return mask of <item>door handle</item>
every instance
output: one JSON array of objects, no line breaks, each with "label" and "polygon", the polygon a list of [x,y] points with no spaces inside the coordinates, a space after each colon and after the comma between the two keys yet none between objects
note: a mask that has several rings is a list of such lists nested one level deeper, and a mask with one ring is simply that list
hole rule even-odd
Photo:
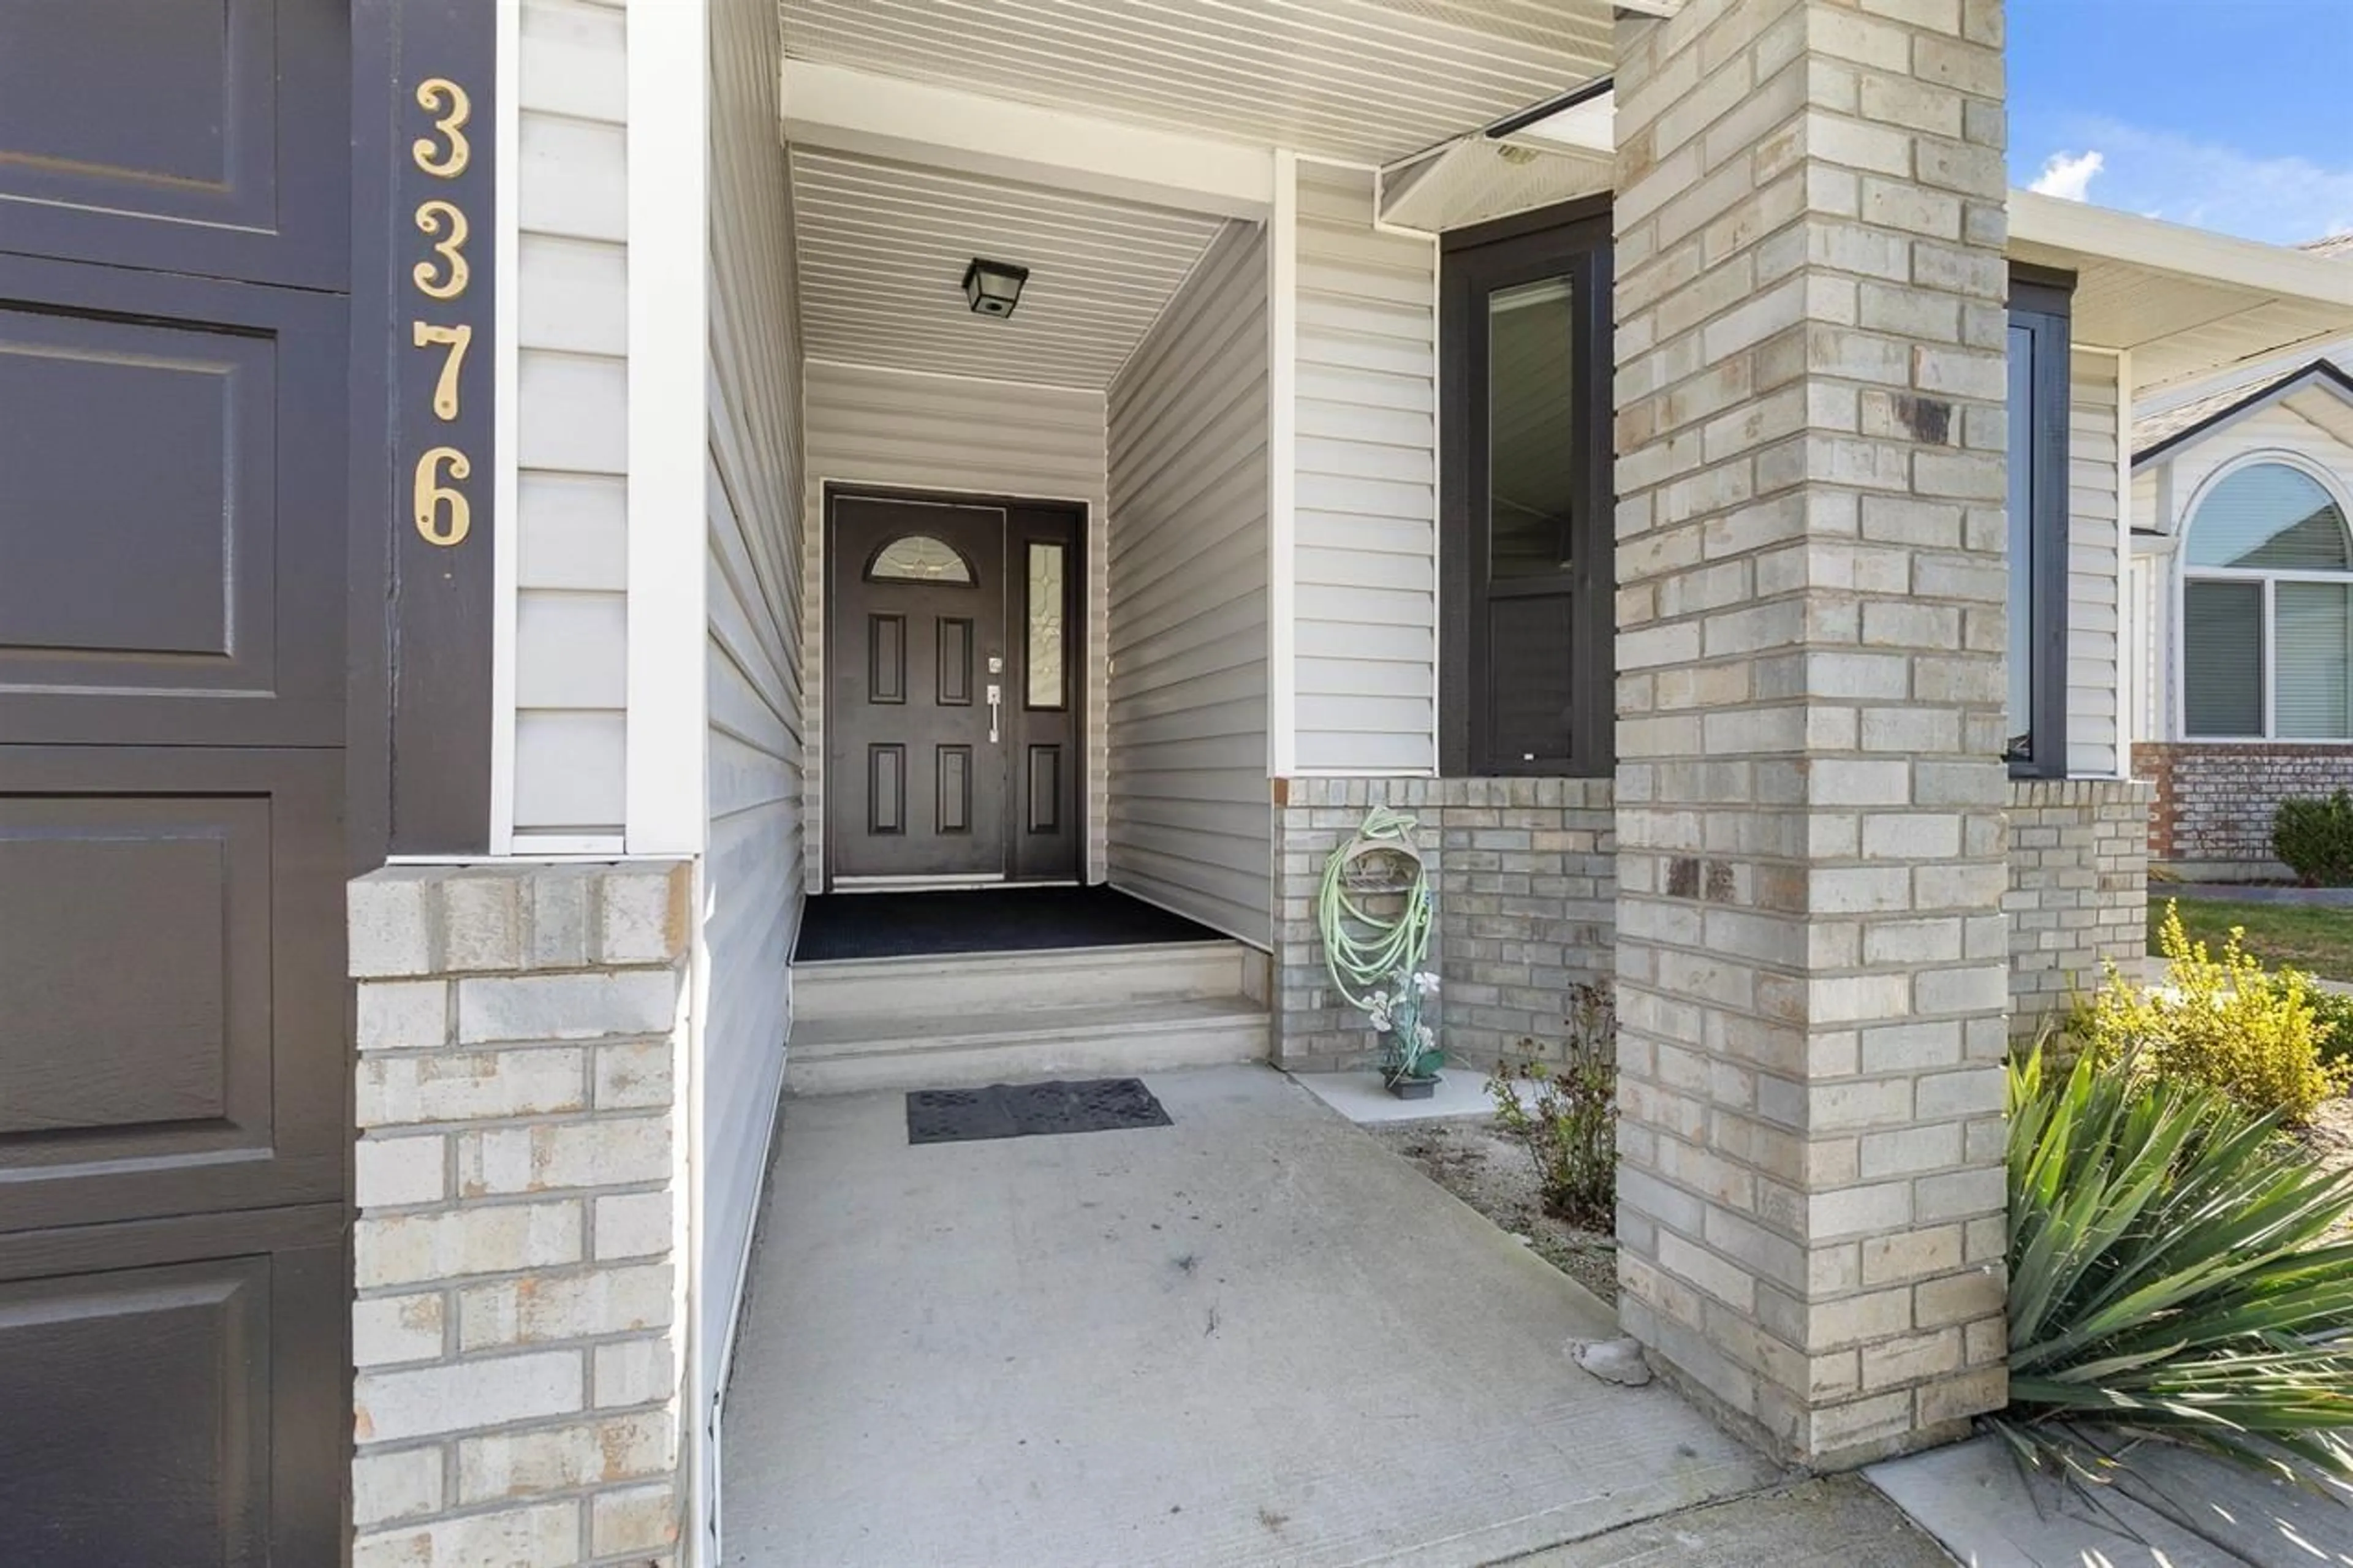
[{"label": "door handle", "polygon": [[999,740],[1001,698],[1002,687],[997,683],[989,683],[987,688],[987,699],[989,709],[989,743],[996,744]]}]

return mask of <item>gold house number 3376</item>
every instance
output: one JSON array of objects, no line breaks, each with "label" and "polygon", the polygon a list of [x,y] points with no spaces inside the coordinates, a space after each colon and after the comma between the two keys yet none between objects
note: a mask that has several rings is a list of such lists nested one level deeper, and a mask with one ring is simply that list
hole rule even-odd
[{"label": "gold house number 3376", "polygon": [[[419,535],[434,546],[449,547],[461,543],[470,531],[470,502],[460,483],[471,477],[472,460],[459,446],[437,444],[419,455],[412,477],[412,516]],[[459,203],[437,195],[418,202],[414,214],[415,227],[428,238],[430,255],[412,267],[410,279],[419,294],[439,305],[454,301],[466,294],[471,273],[464,250],[470,236],[469,217]],[[465,130],[471,114],[470,99],[461,86],[437,76],[420,82],[414,92],[417,103],[431,117],[430,132],[412,142],[411,157],[417,170],[436,180],[456,180],[470,163],[471,149]],[[472,338],[473,324],[433,322],[421,318],[412,321],[411,342],[415,350],[439,353],[431,406],[436,419],[448,424],[459,418],[462,365]]]}]

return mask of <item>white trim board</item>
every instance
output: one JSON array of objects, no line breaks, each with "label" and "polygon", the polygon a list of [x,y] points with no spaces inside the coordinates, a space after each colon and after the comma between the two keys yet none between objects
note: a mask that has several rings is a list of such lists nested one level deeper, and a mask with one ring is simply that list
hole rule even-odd
[{"label": "white trim board", "polygon": [[1280,150],[1272,157],[1273,209],[1268,226],[1268,346],[1269,611],[1268,709],[1269,765],[1271,776],[1286,776],[1296,763],[1296,460],[1298,363],[1298,155]]},{"label": "white trim board", "polygon": [[633,19],[628,52],[628,362],[626,844],[630,855],[699,854],[706,835],[707,643],[705,473],[707,452],[707,18],[702,6],[646,7]]},{"label": "white trim board", "polygon": [[493,317],[492,508],[491,730],[489,854],[498,858],[514,853],[516,737],[516,670],[520,542],[519,489],[521,143],[521,0],[497,0],[494,148]]}]

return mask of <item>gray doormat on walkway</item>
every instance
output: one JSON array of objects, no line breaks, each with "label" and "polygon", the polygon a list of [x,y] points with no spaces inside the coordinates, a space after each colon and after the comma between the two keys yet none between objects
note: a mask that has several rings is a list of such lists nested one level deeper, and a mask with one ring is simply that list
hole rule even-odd
[{"label": "gray doormat on walkway", "polygon": [[993,1086],[979,1089],[912,1091],[905,1096],[908,1140],[910,1145],[1168,1126],[1173,1124],[1166,1110],[1140,1079],[1130,1078]]}]

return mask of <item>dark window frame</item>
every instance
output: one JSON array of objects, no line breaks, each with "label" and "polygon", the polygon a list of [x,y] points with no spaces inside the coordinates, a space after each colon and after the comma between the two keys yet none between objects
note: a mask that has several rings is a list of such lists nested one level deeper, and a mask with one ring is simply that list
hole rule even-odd
[{"label": "dark window frame", "polygon": [[2013,263],[2010,270],[2009,325],[2030,335],[2034,359],[2031,373],[2035,411],[2057,410],[2057,418],[2040,418],[2031,427],[2024,454],[2011,442],[2007,460],[2030,463],[2032,557],[2031,645],[2037,659],[2029,695],[2028,752],[2022,755],[2004,751],[2011,778],[2060,779],[2068,775],[2069,434],[2072,413],[2072,300],[2076,280],[2072,273]]},{"label": "dark window frame", "polygon": [[[1442,240],[1440,260],[1440,752],[1448,776],[1609,776],[1614,767],[1615,665],[1614,391],[1611,224],[1609,201],[1585,199],[1450,233]],[[1489,574],[1488,298],[1500,289],[1566,274],[1570,279],[1575,311],[1573,438],[1580,459],[1577,496],[1565,540],[1571,567],[1556,575],[1493,581]],[[1558,751],[1550,754],[1503,756],[1493,736],[1494,673],[1486,633],[1491,602],[1512,595],[1563,598],[1570,612],[1571,705]]]}]

